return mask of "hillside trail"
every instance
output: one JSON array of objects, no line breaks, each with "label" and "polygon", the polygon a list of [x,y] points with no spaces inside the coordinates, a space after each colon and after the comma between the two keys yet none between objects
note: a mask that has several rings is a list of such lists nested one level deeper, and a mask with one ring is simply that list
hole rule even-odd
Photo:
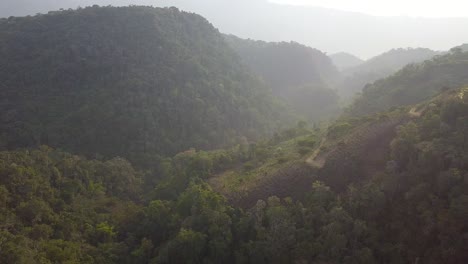
[{"label": "hillside trail", "polygon": [[423,108],[418,111],[417,106],[416,106],[412,108],[411,108],[409,112],[408,113],[410,117],[417,118],[421,117],[422,114],[424,110],[424,108]]},{"label": "hillside trail", "polygon": [[326,137],[324,136],[319,145],[310,156],[306,159],[306,163],[311,166],[315,168],[322,168],[324,165],[326,161],[324,158],[323,158],[316,160],[315,160],[317,157],[326,141]]}]

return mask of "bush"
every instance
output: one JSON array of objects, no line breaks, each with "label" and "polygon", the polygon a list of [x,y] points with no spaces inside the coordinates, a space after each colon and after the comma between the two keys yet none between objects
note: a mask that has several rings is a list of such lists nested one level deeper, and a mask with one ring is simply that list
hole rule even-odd
[{"label": "bush", "polygon": [[315,146],[316,142],[316,140],[311,138],[309,138],[307,139],[299,140],[297,143],[298,146],[303,147],[311,147],[311,148]]},{"label": "bush", "polygon": [[246,171],[250,171],[254,169],[255,167],[254,163],[252,162],[248,162],[243,165],[243,170]]},{"label": "bush", "polygon": [[312,151],[313,150],[309,147],[300,147],[298,150],[298,152],[300,155],[304,155]]},{"label": "bush", "polygon": [[279,164],[284,163],[290,160],[286,157],[282,156],[283,157],[279,157],[277,160],[277,163],[281,163]]}]

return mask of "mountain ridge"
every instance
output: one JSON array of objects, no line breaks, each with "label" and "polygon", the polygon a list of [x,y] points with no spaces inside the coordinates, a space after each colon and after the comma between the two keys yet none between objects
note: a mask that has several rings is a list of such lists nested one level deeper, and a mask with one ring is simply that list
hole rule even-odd
[{"label": "mountain ridge", "polygon": [[96,7],[58,12],[31,17],[3,19],[0,24],[2,62],[0,68],[0,75],[4,83],[0,88],[4,96],[0,105],[2,112],[0,125],[4,134],[3,148],[24,147],[44,144],[87,155],[121,156],[136,160],[131,155],[170,155],[192,148],[214,148],[231,144],[244,136],[254,140],[258,135],[272,133],[278,125],[284,112],[267,87],[237,59],[236,54],[227,46],[219,32],[205,19],[195,14],[182,12],[175,8],[126,7],[122,8]]}]

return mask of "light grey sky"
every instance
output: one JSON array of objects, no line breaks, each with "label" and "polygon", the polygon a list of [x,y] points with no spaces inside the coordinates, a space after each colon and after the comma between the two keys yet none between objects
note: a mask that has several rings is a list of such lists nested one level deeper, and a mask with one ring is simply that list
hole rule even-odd
[{"label": "light grey sky", "polygon": [[347,11],[359,12],[372,15],[381,16],[401,16],[424,17],[468,17],[468,0],[381,0],[268,0],[272,2],[284,4],[305,5],[323,7],[337,9]]}]

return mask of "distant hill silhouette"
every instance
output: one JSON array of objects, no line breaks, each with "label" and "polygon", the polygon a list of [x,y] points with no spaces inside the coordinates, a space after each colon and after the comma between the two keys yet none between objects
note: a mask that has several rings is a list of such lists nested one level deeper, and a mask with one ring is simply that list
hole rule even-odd
[{"label": "distant hill silhouette", "polygon": [[338,97],[335,92],[331,88],[340,77],[339,73],[329,57],[324,53],[320,51],[295,42],[272,42],[258,41],[247,39],[242,39],[232,35],[226,35],[226,39],[228,43],[240,56],[243,62],[264,79],[267,84],[272,88],[273,94],[284,99],[294,109],[296,113],[304,117],[313,122],[327,118],[338,111]]},{"label": "distant hill silhouette", "polygon": [[351,54],[344,52],[340,52],[333,54],[329,55],[333,62],[336,67],[341,70],[344,70],[348,68],[355,67],[365,62],[361,59]]}]

